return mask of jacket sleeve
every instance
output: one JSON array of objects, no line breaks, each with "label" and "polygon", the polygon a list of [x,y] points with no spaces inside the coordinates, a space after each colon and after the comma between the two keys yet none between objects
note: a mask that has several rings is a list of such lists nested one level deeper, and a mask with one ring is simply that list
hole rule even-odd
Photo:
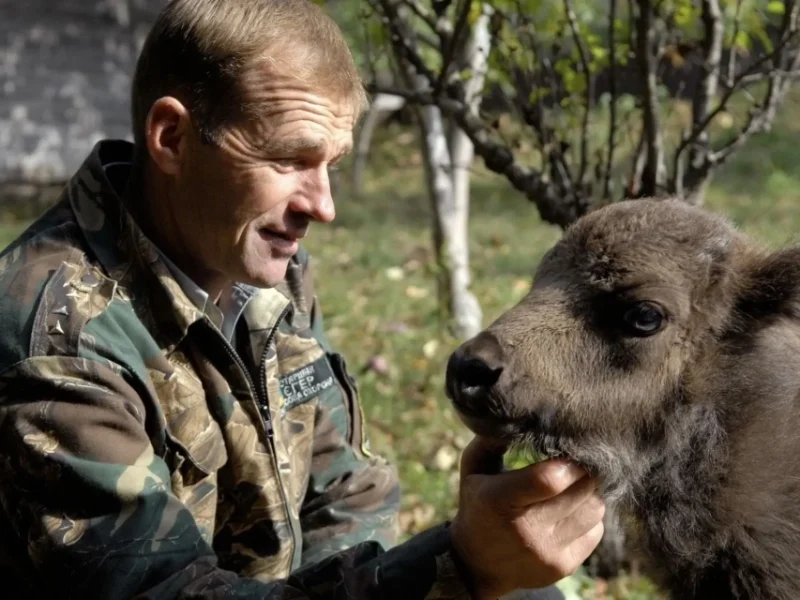
[{"label": "jacket sleeve", "polygon": [[190,513],[171,492],[169,467],[155,451],[147,434],[145,410],[132,380],[120,369],[87,359],[48,356],[24,360],[5,370],[0,378],[0,515],[7,537],[1,542],[7,551],[25,558],[17,579],[48,587],[44,597],[95,599],[262,599],[267,598],[364,600],[371,598],[435,599],[468,598],[451,566],[446,525],[435,528],[387,552],[376,541],[364,541],[299,570],[288,579],[266,583],[240,577],[217,566],[214,550],[205,543]]},{"label": "jacket sleeve", "polygon": [[[303,565],[316,562],[336,552],[367,540],[373,540],[386,550],[396,543],[397,520],[401,496],[397,472],[385,459],[370,452],[364,426],[362,409],[357,387],[346,366],[343,356],[332,348],[326,335],[318,299],[311,295],[310,325],[312,333],[324,350],[336,383],[320,395],[316,416],[309,483],[300,516],[303,535]],[[306,294],[313,294],[310,271],[307,266],[304,274]]]}]

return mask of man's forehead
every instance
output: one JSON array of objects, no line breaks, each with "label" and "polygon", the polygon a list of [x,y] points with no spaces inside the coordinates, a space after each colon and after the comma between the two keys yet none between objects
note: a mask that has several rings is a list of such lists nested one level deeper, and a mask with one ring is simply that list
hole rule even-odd
[{"label": "man's forehead", "polygon": [[305,77],[299,67],[293,67],[291,63],[280,61],[266,60],[248,69],[243,78],[244,92],[250,103],[263,104],[270,101],[299,102],[310,102],[317,105],[318,110],[330,113],[339,120],[351,121],[351,128],[355,123],[357,109],[352,99],[341,97],[311,76]]}]

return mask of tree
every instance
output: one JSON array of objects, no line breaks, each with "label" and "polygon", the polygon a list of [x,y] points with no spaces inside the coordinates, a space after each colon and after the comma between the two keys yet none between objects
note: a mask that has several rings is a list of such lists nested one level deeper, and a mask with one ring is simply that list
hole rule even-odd
[{"label": "tree", "polygon": [[[470,36],[482,3],[478,0],[368,0],[399,70],[412,70],[414,85],[387,86],[371,81],[368,89],[400,96],[416,106],[434,106],[461,128],[489,169],[500,174],[535,204],[544,220],[564,228],[592,208],[619,199],[674,194],[694,203],[702,203],[705,189],[718,169],[754,135],[769,129],[789,87],[800,73],[799,15],[798,0],[492,0],[490,24],[491,49],[479,112],[469,94],[473,73],[456,59]],[[689,98],[687,111],[681,111],[681,98]]]}]

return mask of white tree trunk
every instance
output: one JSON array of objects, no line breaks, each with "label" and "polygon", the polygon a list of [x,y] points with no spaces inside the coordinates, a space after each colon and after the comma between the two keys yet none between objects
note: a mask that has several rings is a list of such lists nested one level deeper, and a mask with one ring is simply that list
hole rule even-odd
[{"label": "white tree trunk", "polygon": [[[450,141],[440,109],[433,105],[417,106],[415,108],[423,137],[422,150],[427,184],[433,207],[433,234],[437,260],[440,302],[453,319],[453,332],[459,339],[466,339],[478,334],[482,327],[482,312],[479,302],[470,289],[468,229],[469,195],[469,172],[474,152],[473,146],[468,137],[455,128]],[[471,109],[477,111],[485,76],[490,40],[488,28],[490,8],[484,4],[482,13],[473,29],[461,55],[455,58],[459,64],[469,67],[472,74],[467,89]],[[405,68],[402,74],[408,86],[421,91],[428,91],[428,84],[424,76],[420,76],[398,56],[399,63]]]},{"label": "white tree trunk", "polygon": [[401,109],[405,103],[405,99],[399,96],[380,93],[375,96],[368,109],[356,134],[354,162],[352,168],[352,188],[355,195],[360,194],[363,183],[363,175],[367,162],[371,140],[377,125],[386,114]]},{"label": "white tree trunk", "polygon": [[[482,311],[477,299],[469,290],[471,283],[469,264],[469,248],[468,225],[470,194],[470,169],[474,155],[474,147],[468,136],[459,127],[453,127],[450,143],[450,154],[452,162],[453,198],[451,211],[442,225],[447,243],[444,249],[448,258],[452,308],[457,336],[468,338],[476,335],[482,327]],[[475,24],[459,62],[467,66],[471,74],[465,85],[466,100],[472,112],[477,113],[486,75],[491,40],[489,30],[490,7],[484,3],[482,12]]]}]

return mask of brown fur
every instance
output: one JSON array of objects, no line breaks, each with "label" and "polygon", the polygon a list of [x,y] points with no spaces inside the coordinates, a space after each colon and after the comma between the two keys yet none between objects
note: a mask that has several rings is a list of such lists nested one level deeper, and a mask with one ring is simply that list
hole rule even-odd
[{"label": "brown fur", "polygon": [[[601,476],[609,503],[629,517],[652,563],[654,576],[676,598],[798,600],[800,591],[800,248],[788,248],[772,253],[760,248],[720,217],[678,201],[635,200],[604,207],[580,219],[543,258],[527,296],[476,337],[457,348],[448,366],[447,391],[466,424],[476,431],[526,445],[551,456],[566,455]],[[644,300],[659,305],[666,316],[663,328],[649,336],[635,336],[624,320],[625,312]]]}]

